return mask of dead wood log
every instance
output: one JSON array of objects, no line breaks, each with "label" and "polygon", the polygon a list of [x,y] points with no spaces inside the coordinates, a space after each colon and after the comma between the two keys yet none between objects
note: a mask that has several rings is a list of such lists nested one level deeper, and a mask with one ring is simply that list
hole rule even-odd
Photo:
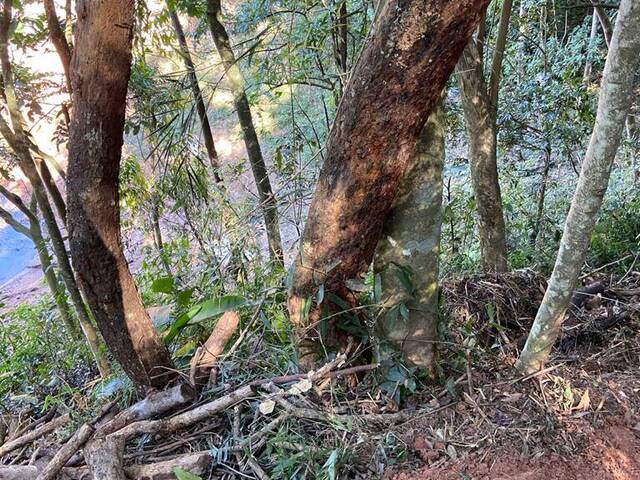
[{"label": "dead wood log", "polygon": [[23,421],[13,432],[10,432],[6,440],[9,441],[19,437],[23,435],[27,432],[33,430],[40,425],[48,422],[53,419],[57,411],[57,406],[54,405],[47,413],[36,420],[26,425],[25,426]]},{"label": "dead wood log", "polygon": [[41,425],[37,428],[19,437],[7,442],[0,447],[0,457],[1,457],[12,451],[37,439],[68,423],[70,419],[69,413],[61,416],[57,417],[50,421]]},{"label": "dead wood log", "polygon": [[33,480],[37,476],[38,472],[38,468],[35,466],[28,466],[16,465],[14,466],[0,466],[0,480]]},{"label": "dead wood log", "polygon": [[255,387],[248,385],[237,389],[217,399],[193,409],[166,419],[140,421],[132,423],[110,435],[112,437],[117,436],[125,439],[135,435],[142,434],[169,433],[187,427],[205,419],[253,396]]},{"label": "dead wood log", "polygon": [[597,281],[590,284],[580,288],[575,291],[571,299],[570,304],[573,311],[578,310],[590,299],[595,295],[603,293],[605,290],[605,285],[602,281]]},{"label": "dead wood log", "polygon": [[126,477],[133,480],[163,480],[175,478],[174,469],[179,468],[195,475],[200,475],[204,474],[212,459],[211,455],[207,452],[197,452],[197,453],[181,456],[170,460],[148,464],[133,465],[125,468]]},{"label": "dead wood log", "polygon": [[67,462],[89,439],[95,431],[93,426],[85,422],[74,434],[67,442],[54,456],[48,463],[41,473],[37,476],[36,480],[52,480],[56,478],[61,469],[65,466]]},{"label": "dead wood log", "polygon": [[85,461],[94,480],[127,480],[123,466],[123,459],[125,438],[115,435],[110,435],[105,437],[95,438],[88,442],[84,450]]},{"label": "dead wood log", "polygon": [[182,406],[192,401],[195,395],[193,388],[186,384],[181,384],[166,390],[155,392],[121,412],[108,422],[100,426],[96,431],[95,437],[103,437],[119,430],[127,425],[138,421],[145,420]]},{"label": "dead wood log", "polygon": [[[204,387],[211,383],[215,383],[214,375],[214,371],[218,358],[223,352],[226,344],[237,329],[239,322],[239,315],[235,312],[225,312],[218,321],[210,336],[202,347],[198,348],[192,360],[190,372],[190,379],[192,384],[197,387]],[[214,379],[210,382],[210,378]]]}]

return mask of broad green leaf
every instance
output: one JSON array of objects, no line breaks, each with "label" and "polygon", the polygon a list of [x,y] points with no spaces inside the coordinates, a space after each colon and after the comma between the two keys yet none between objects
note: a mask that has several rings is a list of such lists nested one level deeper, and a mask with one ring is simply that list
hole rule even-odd
[{"label": "broad green leaf", "polygon": [[177,479],[178,480],[202,480],[202,477],[199,476],[191,473],[178,467],[175,467],[173,471]]},{"label": "broad green leaf", "polygon": [[229,295],[209,300],[201,304],[201,308],[197,314],[191,319],[189,323],[197,323],[214,317],[228,311],[234,310],[247,304],[247,298],[240,296]]},{"label": "broad green leaf", "polygon": [[156,293],[164,293],[168,294],[172,293],[174,285],[174,278],[169,276],[165,276],[167,277],[162,277],[154,280],[151,286],[151,290]]},{"label": "broad green leaf", "polygon": [[195,306],[188,311],[179,316],[175,321],[168,332],[165,337],[165,342],[171,342],[183,328],[192,323],[197,323],[217,316],[227,311],[234,310],[246,304],[248,299],[240,296],[225,296],[212,299]]}]

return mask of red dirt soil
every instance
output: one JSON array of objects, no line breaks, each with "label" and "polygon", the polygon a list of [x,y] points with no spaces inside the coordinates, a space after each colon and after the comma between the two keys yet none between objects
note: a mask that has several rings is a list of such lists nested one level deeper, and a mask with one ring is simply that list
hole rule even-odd
[{"label": "red dirt soil", "polygon": [[404,471],[388,477],[393,480],[425,480],[429,479],[448,480],[628,480],[640,480],[640,445],[639,432],[625,426],[615,425],[593,433],[587,438],[589,443],[582,453],[566,457],[562,457],[556,454],[548,454],[536,459],[525,459],[516,454],[489,452],[483,459],[472,456],[451,465],[447,464],[435,468],[429,467],[412,471]]}]

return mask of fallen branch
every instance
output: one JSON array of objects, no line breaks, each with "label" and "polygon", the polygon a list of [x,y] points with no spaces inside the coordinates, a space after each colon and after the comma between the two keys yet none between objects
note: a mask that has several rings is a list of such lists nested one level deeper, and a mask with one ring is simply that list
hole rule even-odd
[{"label": "fallen branch", "polygon": [[37,476],[36,480],[51,480],[55,479],[61,469],[65,466],[67,462],[91,437],[95,431],[93,426],[87,423],[75,432],[75,433],[67,442],[54,456],[48,463],[41,473]]},{"label": "fallen branch", "polygon": [[93,480],[127,480],[123,467],[123,458],[125,439],[118,436],[110,435],[106,437],[94,438],[86,445],[84,453],[86,463],[92,476]]},{"label": "fallen branch", "polygon": [[144,479],[145,480],[162,480],[176,477],[173,472],[176,467],[195,475],[200,475],[204,474],[212,459],[211,455],[207,452],[198,452],[191,454],[182,456],[169,460],[156,463],[135,465],[125,468],[125,473],[128,478],[134,480]]},{"label": "fallen branch", "polygon": [[226,344],[237,329],[239,322],[239,315],[235,312],[226,312],[221,317],[204,345],[197,350],[191,362],[190,377],[191,384],[197,387],[203,387],[209,384],[214,384],[215,380],[210,381],[214,374],[214,369],[220,356],[223,352]]},{"label": "fallen branch", "polygon": [[69,414],[65,414],[39,426],[39,427],[13,440],[7,442],[0,447],[0,457],[1,457],[14,450],[35,440],[68,423],[70,419]]},{"label": "fallen branch", "polygon": [[117,431],[133,422],[148,419],[179,407],[193,401],[195,394],[194,390],[187,384],[181,384],[169,389],[152,393],[142,400],[121,412],[108,422],[98,428],[95,437],[103,437]]}]

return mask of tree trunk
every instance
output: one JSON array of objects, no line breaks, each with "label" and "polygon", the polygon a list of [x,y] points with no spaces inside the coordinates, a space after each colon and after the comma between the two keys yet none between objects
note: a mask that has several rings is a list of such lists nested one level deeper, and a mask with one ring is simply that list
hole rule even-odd
[{"label": "tree trunk", "polygon": [[359,60],[353,70],[326,145],[324,163],[320,173],[297,258],[289,299],[289,311],[301,341],[315,334],[309,329],[305,306],[321,284],[326,293],[343,293],[346,281],[356,278],[369,267],[382,232],[384,221],[393,204],[406,170],[415,153],[417,142],[423,127],[436,104],[444,86],[489,0],[390,0],[383,5]]},{"label": "tree trunk", "polygon": [[622,0],[605,67],[594,128],[582,167],[579,180],[571,205],[553,272],[546,292],[525,346],[516,366],[523,372],[534,372],[543,367],[559,334],[565,313],[577,282],[587,252],[590,239],[607,187],[611,169],[621,138],[626,116],[629,111],[633,91],[634,75],[640,65],[640,3],[636,0]]},{"label": "tree trunk", "polygon": [[501,15],[498,27],[498,31],[492,60],[488,93],[490,105],[492,106],[494,113],[494,124],[497,110],[499,89],[500,83],[502,76],[502,68],[512,8],[513,0],[504,0],[502,6]]},{"label": "tree trunk", "polygon": [[220,167],[219,159],[215,146],[212,131],[208,118],[206,108],[192,59],[183,29],[176,11],[169,5],[169,12],[171,19],[179,44],[179,52],[183,59],[196,106],[197,113],[200,121],[202,133],[210,164],[213,170],[214,177],[217,183],[221,183],[222,179],[219,173]]},{"label": "tree trunk", "polygon": [[66,205],[61,193],[51,174],[48,166],[42,158],[32,156],[33,160],[37,169],[38,173],[48,192],[55,207],[59,217],[64,225],[66,225],[67,219]]},{"label": "tree trunk", "polygon": [[47,24],[49,32],[49,36],[53,45],[61,60],[68,92],[71,93],[71,75],[70,71],[71,55],[71,50],[64,33],[60,26],[60,24],[55,7],[54,0],[44,0],[44,6],[47,19]]},{"label": "tree trunk", "polygon": [[97,336],[86,310],[75,280],[61,233],[31,152],[27,136],[24,130],[22,117],[19,109],[13,81],[12,67],[9,59],[8,36],[12,13],[12,0],[4,0],[2,16],[0,23],[0,59],[6,105],[10,115],[13,131],[9,127],[4,119],[0,119],[0,131],[19,159],[19,166],[31,184],[36,201],[42,213],[63,280],[78,314],[79,321],[100,372],[104,376],[108,374],[108,365],[104,356],[100,350]]},{"label": "tree trunk", "polygon": [[245,144],[256,186],[265,222],[271,260],[279,266],[283,266],[283,252],[278,219],[277,202],[272,190],[265,163],[253,122],[250,108],[245,90],[244,81],[231,46],[230,40],[221,19],[222,13],[220,0],[207,0],[207,15],[212,36],[226,72],[226,77],[234,97],[234,103],[242,130]]},{"label": "tree trunk", "polygon": [[593,64],[592,60],[593,56],[592,50],[594,50],[596,45],[596,39],[598,23],[598,17],[595,8],[592,15],[592,21],[590,34],[589,39],[587,46],[586,58],[585,67],[584,71],[583,78],[585,84],[590,84],[591,79]]},{"label": "tree trunk", "polygon": [[609,18],[599,1],[591,0],[591,4],[593,5],[594,11],[597,16],[603,30],[604,35],[607,47],[610,48],[613,33],[613,29]]},{"label": "tree trunk", "polygon": [[[432,113],[420,136],[415,157],[401,184],[399,193],[385,221],[382,237],[377,246],[374,262],[375,270],[380,273],[382,299],[381,304],[386,311],[378,320],[377,329],[381,341],[380,352],[383,359],[389,351],[400,351],[411,364],[430,370],[434,368],[438,319],[438,297],[439,257],[442,216],[442,176],[445,154],[445,121],[443,108],[440,104]],[[410,278],[410,290],[402,279]]]},{"label": "tree trunk", "polygon": [[134,383],[140,386],[163,386],[174,376],[170,354],[157,334],[140,298],[121,246],[118,178],[123,138],[126,96],[131,64],[131,46],[135,3],[131,0],[115,0],[108,2],[78,2],[77,10],[76,42],[72,64],[73,74],[73,103],[75,112],[72,120],[69,142],[69,163],[67,176],[68,218],[71,253],[81,287],[90,306],[107,345]]},{"label": "tree trunk", "polygon": [[490,103],[476,47],[472,42],[465,50],[457,66],[458,77],[469,143],[469,156],[471,177],[479,220],[479,231],[482,267],[486,272],[502,272],[508,270],[505,226],[497,167],[497,141],[494,110]]},{"label": "tree trunk", "polygon": [[12,228],[17,232],[29,238],[33,243],[37,251],[44,277],[50,290],[63,321],[70,335],[78,339],[80,332],[71,315],[69,309],[63,289],[60,284],[53,268],[51,261],[36,213],[37,203],[32,196],[31,209],[27,208],[22,199],[5,188],[0,185],[0,193],[20,211],[25,215],[29,223],[29,227],[26,227],[15,219],[9,212],[0,207],[0,217]]},{"label": "tree trunk", "polygon": [[78,327],[73,318],[62,286],[61,286],[53,266],[51,260],[43,234],[37,217],[35,213],[37,206],[34,195],[31,206],[31,211],[34,212],[34,217],[29,217],[29,228],[30,236],[36,248],[45,280],[50,290],[61,317],[70,335],[77,339],[80,333]]}]

